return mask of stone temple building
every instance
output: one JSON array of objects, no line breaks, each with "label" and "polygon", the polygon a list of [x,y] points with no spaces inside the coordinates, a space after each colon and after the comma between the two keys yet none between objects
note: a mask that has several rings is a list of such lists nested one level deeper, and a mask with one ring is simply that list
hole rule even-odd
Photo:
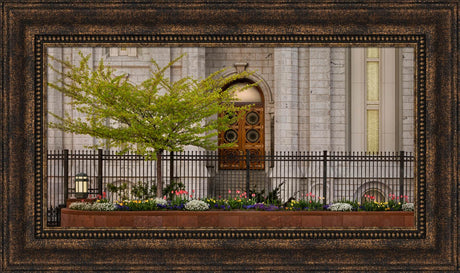
[{"label": "stone temple building", "polygon": [[[249,150],[255,154],[290,151],[367,152],[400,152],[410,153],[414,151],[414,48],[330,48],[302,47],[288,48],[260,47],[208,48],[200,47],[190,48],[146,47],[142,48],[48,48],[48,54],[60,59],[65,59],[78,63],[80,51],[85,55],[91,54],[91,62],[96,67],[101,59],[108,65],[128,75],[130,81],[138,83],[148,79],[153,59],[162,67],[183,53],[187,54],[169,69],[170,79],[174,81],[187,76],[202,78],[227,66],[226,75],[247,69],[256,73],[246,79],[248,83],[258,82],[258,86],[240,93],[241,102],[254,103],[254,108],[242,119],[225,132],[221,132],[218,142],[237,142],[236,147],[221,151],[222,154],[237,155]],[[92,137],[68,134],[48,128],[47,137],[48,151],[79,150],[98,141]],[[69,98],[48,87],[47,94],[47,109],[59,115],[71,109]],[[203,189],[204,197],[211,192],[210,184],[217,183],[219,170],[231,170],[235,173],[244,168],[225,161],[211,171],[207,170],[208,179],[195,187]],[[384,182],[371,179],[362,183],[370,183],[367,192],[382,197],[392,193],[393,189],[388,188]],[[263,182],[271,179],[272,189],[277,183],[273,172],[266,164],[252,167],[261,170]],[[332,199],[335,195],[335,188],[344,177],[343,173],[339,179],[328,178],[327,193]],[[299,177],[306,177],[302,168],[290,166],[290,172]],[[290,196],[301,182],[292,180],[290,189],[284,196]],[[48,69],[47,80],[53,82],[59,75]],[[352,191],[354,197],[364,194],[357,185]],[[56,68],[60,69],[59,63],[48,60]],[[313,192],[314,186],[310,185],[306,192]],[[200,150],[188,146],[186,150]],[[364,168],[358,164],[352,168]],[[315,192],[320,192],[325,188],[321,187]],[[244,84],[243,80],[234,84]]]}]

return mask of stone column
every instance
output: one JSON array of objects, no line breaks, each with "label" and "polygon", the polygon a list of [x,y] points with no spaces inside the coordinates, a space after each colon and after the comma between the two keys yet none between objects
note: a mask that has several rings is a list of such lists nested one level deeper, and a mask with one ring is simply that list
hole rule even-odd
[{"label": "stone column", "polygon": [[346,48],[332,48],[331,51],[331,99],[330,97],[331,105],[330,119],[331,125],[331,151],[345,151],[346,147],[346,128],[347,124],[346,101],[346,90],[347,86],[346,69]]},{"label": "stone column", "polygon": [[309,135],[310,127],[309,121],[310,117],[310,91],[309,84],[310,86],[309,77],[310,70],[309,63],[309,48],[299,48],[299,114],[299,151],[309,151],[310,133]]},{"label": "stone column", "polygon": [[298,48],[276,48],[274,51],[274,60],[275,90],[274,94],[275,100],[275,151],[298,151],[299,145],[298,138],[299,134],[298,130],[299,126],[299,90],[298,86],[299,62],[298,60],[299,52]]},{"label": "stone column", "polygon": [[331,48],[311,48],[310,51],[310,150],[314,151],[331,150]]},{"label": "stone column", "polygon": [[[274,71],[275,79],[274,83],[275,119],[275,133],[275,152],[297,152],[299,148],[299,48],[275,48],[274,53]],[[296,162],[290,161],[286,162],[276,162],[272,176],[272,189],[284,182],[281,188],[281,197],[283,201],[287,201],[291,197],[298,191],[299,181],[295,179],[299,176],[300,170]],[[291,177],[288,180],[285,176]]]}]

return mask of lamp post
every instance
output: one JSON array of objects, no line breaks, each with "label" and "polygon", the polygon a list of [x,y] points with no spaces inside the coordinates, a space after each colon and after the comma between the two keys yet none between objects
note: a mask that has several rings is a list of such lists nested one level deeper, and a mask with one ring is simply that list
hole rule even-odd
[{"label": "lamp post", "polygon": [[88,177],[86,173],[80,173],[75,176],[75,182],[76,188],[75,193],[75,197],[79,199],[88,197]]}]

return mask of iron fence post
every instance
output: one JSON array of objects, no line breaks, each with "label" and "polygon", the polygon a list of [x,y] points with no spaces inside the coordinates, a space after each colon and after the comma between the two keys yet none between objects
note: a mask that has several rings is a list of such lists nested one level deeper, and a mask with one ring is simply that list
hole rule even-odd
[{"label": "iron fence post", "polygon": [[250,184],[250,152],[247,148],[246,153],[246,193],[249,194]]},{"label": "iron fence post", "polygon": [[103,194],[103,151],[102,149],[98,149],[98,171],[97,175],[98,189],[98,193],[101,197]]},{"label": "iron fence post", "polygon": [[400,189],[400,200],[402,203],[404,196],[404,160],[405,154],[404,156],[404,151],[400,151],[399,161],[400,163],[399,183]]},{"label": "iron fence post", "polygon": [[66,204],[68,197],[68,192],[69,174],[69,151],[68,149],[64,149],[63,154],[64,158],[63,158],[64,184],[64,201]]},{"label": "iron fence post", "polygon": [[170,153],[170,167],[169,165],[170,171],[169,175],[170,177],[170,185],[173,181],[174,171],[174,153],[172,150]]},{"label": "iron fence post", "polygon": [[327,183],[327,150],[324,150],[323,153],[323,205],[326,205],[326,201]]}]

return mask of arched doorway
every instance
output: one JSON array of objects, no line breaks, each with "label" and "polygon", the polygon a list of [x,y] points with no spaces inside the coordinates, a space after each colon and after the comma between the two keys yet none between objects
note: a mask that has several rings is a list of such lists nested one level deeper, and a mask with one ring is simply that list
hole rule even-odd
[{"label": "arched doorway", "polygon": [[[237,106],[244,105],[253,105],[248,112],[244,115],[227,130],[219,133],[219,145],[226,143],[236,143],[232,148],[219,149],[220,160],[219,165],[220,169],[246,169],[246,161],[244,155],[249,151],[250,155],[255,156],[250,159],[250,169],[257,170],[264,169],[265,164],[263,159],[256,156],[263,156],[265,149],[264,122],[264,97],[259,87],[253,86],[237,93],[238,100],[234,102]],[[248,84],[253,83],[247,80],[232,83],[229,87],[234,86],[241,89]]]}]

